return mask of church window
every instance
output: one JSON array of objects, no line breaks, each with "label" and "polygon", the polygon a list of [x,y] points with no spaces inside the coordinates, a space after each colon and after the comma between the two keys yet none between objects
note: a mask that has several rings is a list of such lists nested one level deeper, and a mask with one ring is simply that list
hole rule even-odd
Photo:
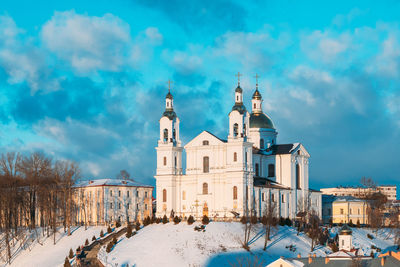
[{"label": "church window", "polygon": [[163,134],[163,136],[164,142],[168,141],[168,129],[164,129]]},{"label": "church window", "polygon": [[145,198],[149,197],[148,196],[148,192],[146,191],[145,191]]},{"label": "church window", "polygon": [[173,138],[175,141],[176,137],[176,131],[177,130],[173,129]]},{"label": "church window", "polygon": [[244,124],[243,127],[243,132],[245,136],[246,134],[246,124]]},{"label": "church window", "polygon": [[112,198],[112,190],[110,190],[110,195]]},{"label": "church window", "polygon": [[177,166],[177,157],[175,155],[174,160],[174,165],[176,169]]},{"label": "church window", "polygon": [[139,191],[136,191],[136,197],[139,197]]},{"label": "church window", "polygon": [[344,214],[344,210],[342,209],[340,209],[340,214],[343,215]]},{"label": "church window", "polygon": [[272,202],[275,202],[275,195],[273,194],[271,194]]},{"label": "church window", "polygon": [[113,204],[112,206],[113,203],[110,203],[110,209],[114,208],[113,207]]},{"label": "church window", "polygon": [[295,172],[296,178],[296,189],[301,189],[300,184],[300,169],[299,164],[296,164],[296,168]]},{"label": "church window", "polygon": [[262,193],[262,201],[265,201],[265,193]]},{"label": "church window", "polygon": [[208,194],[208,184],[207,183],[203,183],[203,194]]},{"label": "church window", "polygon": [[253,106],[254,110],[256,108],[256,104],[254,102]]},{"label": "church window", "polygon": [[264,139],[260,139],[260,148],[263,149],[264,149]]},{"label": "church window", "polygon": [[238,134],[238,125],[236,122],[233,126],[233,134],[235,138]]},{"label": "church window", "polygon": [[163,202],[166,202],[167,200],[167,193],[166,189],[163,189]]},{"label": "church window", "polygon": [[234,152],[233,157],[233,161],[236,162],[237,160],[237,152]]},{"label": "church window", "polygon": [[121,191],[119,189],[118,194],[120,198],[121,195]]},{"label": "church window", "polygon": [[268,167],[268,177],[275,177],[275,168],[274,164],[269,164]]},{"label": "church window", "polygon": [[204,146],[209,145],[209,141],[208,140],[204,140],[203,143]]},{"label": "church window", "polygon": [[129,197],[130,193],[130,191],[127,191],[127,197]]},{"label": "church window", "polygon": [[139,204],[136,204],[136,208],[138,211],[139,207]]},{"label": "church window", "polygon": [[182,191],[182,199],[185,200],[186,200],[186,192],[184,191]]},{"label": "church window", "polygon": [[255,163],[255,176],[259,176],[259,164],[257,163]]},{"label": "church window", "polygon": [[167,164],[167,159],[165,156],[163,159],[163,165],[166,166]]},{"label": "church window", "polygon": [[121,203],[118,203],[118,209],[121,209]]},{"label": "church window", "polygon": [[131,208],[130,207],[130,203],[127,203],[127,209]]},{"label": "church window", "polygon": [[147,208],[147,204],[145,204],[145,210],[149,209]]},{"label": "church window", "polygon": [[238,103],[239,100],[239,97],[237,95],[236,99]]},{"label": "church window", "polygon": [[342,246],[344,246],[344,240],[342,240]]},{"label": "church window", "polygon": [[234,186],[233,189],[233,199],[236,200],[237,200],[237,186]]},{"label": "church window", "polygon": [[204,157],[203,158],[203,173],[208,173],[209,171],[209,158],[210,157],[206,156]]},{"label": "church window", "polygon": [[282,200],[281,198],[283,204],[284,202],[285,204],[285,196],[286,195],[282,194]]},{"label": "church window", "polygon": [[169,107],[169,102],[167,102],[167,107]]},{"label": "church window", "polygon": [[301,153],[299,149],[297,152],[298,155],[301,155]]}]

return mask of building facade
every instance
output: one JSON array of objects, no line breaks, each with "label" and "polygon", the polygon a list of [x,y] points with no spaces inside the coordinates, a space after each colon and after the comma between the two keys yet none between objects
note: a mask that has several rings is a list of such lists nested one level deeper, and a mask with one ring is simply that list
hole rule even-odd
[{"label": "building facade", "polygon": [[388,201],[395,201],[397,198],[397,186],[393,185],[386,185],[382,186],[378,186],[375,188],[352,187],[343,187],[327,188],[323,188],[319,190],[324,194],[328,195],[341,196],[352,196],[358,198],[364,198],[368,195],[379,192],[383,194],[387,197]]},{"label": "building facade", "polygon": [[97,180],[84,181],[74,186],[73,195],[73,200],[75,208],[74,219],[75,223],[86,223],[92,225],[102,225],[118,221],[122,223],[130,222],[141,221],[148,216],[152,218],[152,195],[153,187],[137,183],[131,180],[113,179],[101,179]]},{"label": "building facade", "polygon": [[322,195],[322,219],[325,224],[332,223],[338,224],[341,223],[350,223],[357,224],[358,221],[361,224],[368,224],[368,215],[367,213],[369,205],[367,200],[361,199],[356,198],[351,196],[344,196]]},{"label": "building facade", "polygon": [[[312,209],[321,216],[321,192],[309,189],[309,176],[308,169],[310,155],[302,144],[298,143],[286,144],[277,144],[277,138],[278,134],[271,119],[262,110],[262,97],[257,87],[252,98],[252,109],[250,113],[243,104],[243,92],[239,83],[234,93],[234,105],[229,115],[229,126],[227,139],[220,138],[207,131],[202,132],[183,147],[179,131],[180,121],[174,110],[172,93],[168,92],[165,103],[165,111],[160,120],[160,131],[157,149],[156,191],[157,199],[157,216],[173,214],[184,217],[191,215],[198,218],[204,215],[217,218],[225,218],[242,216],[246,214],[260,216],[264,214],[267,205],[274,203],[277,216],[295,218],[299,211],[305,209]],[[186,151],[186,171],[182,167],[182,156]]]}]

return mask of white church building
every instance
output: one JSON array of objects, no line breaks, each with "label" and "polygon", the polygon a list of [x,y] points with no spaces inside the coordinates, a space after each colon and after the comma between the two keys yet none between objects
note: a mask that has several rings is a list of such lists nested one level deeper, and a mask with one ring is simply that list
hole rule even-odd
[{"label": "white church building", "polygon": [[[156,149],[157,153],[156,187],[157,207],[156,216],[160,217],[165,215],[170,216],[171,211],[178,216],[187,217],[192,214],[196,219],[205,215],[213,218],[229,218],[252,214],[258,217],[263,216],[268,204],[273,202],[276,209],[276,216],[294,219],[298,213],[304,209],[314,209],[321,217],[321,192],[309,189],[309,161],[310,155],[301,143],[277,144],[277,132],[272,121],[262,110],[262,97],[257,86],[252,98],[252,109],[250,113],[243,104],[243,92],[239,82],[234,94],[235,102],[229,116],[229,126],[227,139],[220,138],[207,131],[201,133],[183,147],[180,138],[179,119],[174,110],[173,97],[169,91],[166,96],[165,111],[160,120],[160,135]],[[186,171],[182,167],[182,154],[186,152]]]}]

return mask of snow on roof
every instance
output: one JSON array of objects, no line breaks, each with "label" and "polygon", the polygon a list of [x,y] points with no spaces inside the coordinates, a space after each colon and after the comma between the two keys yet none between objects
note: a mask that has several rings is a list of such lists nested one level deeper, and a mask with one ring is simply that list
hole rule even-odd
[{"label": "snow on roof", "polygon": [[76,184],[74,187],[85,187],[104,186],[118,186],[137,187],[147,187],[154,188],[153,186],[141,184],[136,182],[132,180],[114,179],[109,178],[107,179],[100,179],[88,180],[82,181]]},{"label": "snow on roof", "polygon": [[327,257],[332,258],[351,258],[357,256],[353,253],[348,251],[344,251],[343,250],[336,252],[328,255]]}]

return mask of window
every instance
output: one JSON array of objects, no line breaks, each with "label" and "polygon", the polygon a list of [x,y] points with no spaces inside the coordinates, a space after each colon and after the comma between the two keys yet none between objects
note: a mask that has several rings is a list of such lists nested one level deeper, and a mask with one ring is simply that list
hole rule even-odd
[{"label": "window", "polygon": [[118,203],[118,209],[121,209],[121,203]]},{"label": "window", "polygon": [[166,202],[167,200],[167,193],[166,189],[163,189],[163,202]]},{"label": "window", "polygon": [[202,143],[204,146],[209,145],[209,141],[208,140],[204,140]]},{"label": "window", "polygon": [[173,129],[173,137],[174,141],[176,137],[176,131],[177,130]]},{"label": "window", "polygon": [[186,192],[184,191],[182,191],[182,199],[185,200],[186,200]]},{"label": "window", "polygon": [[349,214],[352,214],[352,209],[350,207]]},{"label": "window", "polygon": [[203,195],[208,194],[208,184],[207,183],[203,183],[203,194],[205,194]]},{"label": "window", "polygon": [[147,210],[147,204],[145,204],[145,210]]},{"label": "window", "polygon": [[166,166],[167,164],[167,159],[165,156],[163,159],[163,165]]},{"label": "window", "polygon": [[342,238],[342,246],[344,246],[344,240]]},{"label": "window", "polygon": [[299,164],[296,164],[296,168],[295,172],[296,176],[296,187],[297,189],[301,189],[300,184],[300,169]]},{"label": "window", "polygon": [[209,171],[209,157],[205,156],[204,158],[203,156],[203,173],[208,173]]},{"label": "window", "polygon": [[275,202],[275,195],[273,194],[271,194],[272,202]]},{"label": "window", "polygon": [[275,168],[274,164],[269,164],[268,167],[268,177],[275,177]]},{"label": "window", "polygon": [[254,110],[256,108],[256,104],[254,102],[253,106]]},{"label": "window", "polygon": [[110,190],[110,195],[112,198],[112,190]]},{"label": "window", "polygon": [[235,138],[238,134],[238,125],[236,122],[233,126],[233,134]]},{"label": "window", "polygon": [[114,208],[113,207],[113,204],[112,206],[113,203],[110,203],[110,209]]},{"label": "window", "polygon": [[136,208],[138,211],[139,207],[139,204],[136,204]]},{"label": "window", "polygon": [[360,209],[358,209],[358,215],[360,215]]},{"label": "window", "polygon": [[237,200],[237,186],[234,186],[233,189],[233,199],[236,200]]},{"label": "window", "polygon": [[130,193],[130,191],[127,191],[127,197],[129,197]]},{"label": "window", "polygon": [[262,201],[265,201],[265,193],[262,193]]},{"label": "window", "polygon": [[255,163],[255,176],[259,176],[259,164],[257,163]]},{"label": "window", "polygon": [[121,191],[119,189],[118,194],[120,198],[121,195]]},{"label": "window", "polygon": [[282,194],[282,200],[281,198],[283,204],[284,202],[285,204],[285,196],[286,195]]},{"label": "window", "polygon": [[137,189],[136,193],[136,197],[139,197],[139,191]]},{"label": "window", "polygon": [[239,97],[237,95],[236,99],[238,103],[239,100]]},{"label": "window", "polygon": [[127,209],[131,208],[130,207],[130,203],[127,203]]},{"label": "window", "polygon": [[163,138],[165,142],[168,141],[168,129],[164,129],[163,134]]},{"label": "window", "polygon": [[234,152],[233,157],[233,161],[236,162],[237,160],[237,152]]},{"label": "window", "polygon": [[174,166],[177,167],[177,157],[175,155],[174,160]]},{"label": "window", "polygon": [[342,209],[340,209],[340,214],[343,215],[344,214],[344,210]]},{"label": "window", "polygon": [[146,191],[145,191],[145,198],[149,197],[148,196],[148,192]]},{"label": "window", "polygon": [[263,149],[264,149],[264,139],[260,139],[260,148]]}]

